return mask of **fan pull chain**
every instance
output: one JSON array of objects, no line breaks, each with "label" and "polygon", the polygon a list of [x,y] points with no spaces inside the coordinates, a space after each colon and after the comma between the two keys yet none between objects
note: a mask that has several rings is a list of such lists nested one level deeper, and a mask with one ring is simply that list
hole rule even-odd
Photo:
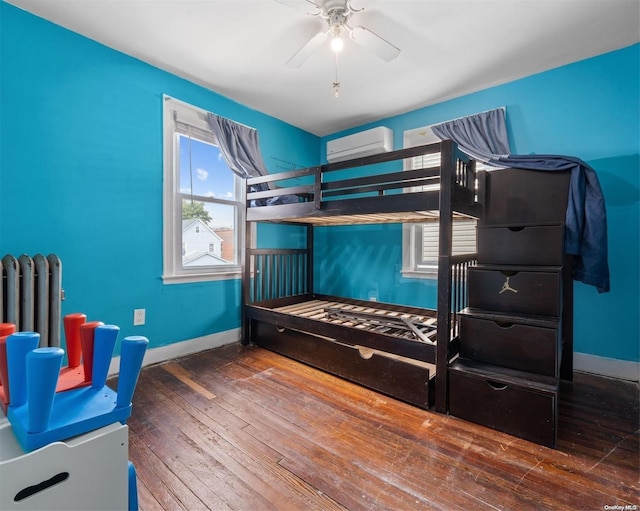
[{"label": "fan pull chain", "polygon": [[335,80],[332,85],[334,90],[334,96],[335,98],[339,98],[339,94],[340,84],[341,86],[338,76],[338,55],[336,52],[335,57]]}]

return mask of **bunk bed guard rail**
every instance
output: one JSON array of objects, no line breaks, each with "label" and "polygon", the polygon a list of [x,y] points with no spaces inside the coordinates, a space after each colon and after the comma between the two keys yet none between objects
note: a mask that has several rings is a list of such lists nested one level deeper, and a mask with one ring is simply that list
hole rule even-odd
[{"label": "bunk bed guard rail", "polygon": [[302,295],[309,293],[309,283],[308,279],[309,269],[309,251],[305,249],[248,249],[249,263],[251,270],[251,278],[248,298],[250,303],[261,302],[287,297]]},{"label": "bunk bed guard rail", "polygon": [[[249,211],[248,221],[261,221],[260,215],[256,211],[262,207],[276,205],[281,206],[282,218],[296,217],[295,208],[285,209],[285,205],[304,203],[317,211],[330,207],[334,215],[344,201],[360,201],[363,213],[382,213],[386,211],[402,211],[403,195],[437,188],[442,180],[450,180],[456,194],[465,194],[470,214],[477,214],[476,201],[476,178],[475,161],[460,151],[453,141],[444,141],[440,143],[426,145],[334,163],[246,179],[246,198]],[[366,176],[356,171],[357,177],[353,177],[353,171],[347,178],[341,178],[339,171],[355,170],[367,166]],[[429,164],[422,166],[420,162],[433,162],[438,153],[442,156],[440,165]],[[401,168],[393,167],[410,160],[417,163],[405,165]],[[388,200],[383,206],[376,198],[384,197]],[[428,207],[423,209],[439,209],[436,203]],[[273,212],[268,212],[269,219],[274,221]]]}]

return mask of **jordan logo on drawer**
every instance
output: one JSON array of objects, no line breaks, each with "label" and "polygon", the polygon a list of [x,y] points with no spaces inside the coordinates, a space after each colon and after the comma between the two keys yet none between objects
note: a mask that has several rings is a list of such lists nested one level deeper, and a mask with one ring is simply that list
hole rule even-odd
[{"label": "jordan logo on drawer", "polygon": [[518,293],[518,290],[515,289],[511,287],[509,281],[510,277],[507,276],[505,281],[501,289],[498,294],[501,294],[506,291],[510,291],[514,293]]}]

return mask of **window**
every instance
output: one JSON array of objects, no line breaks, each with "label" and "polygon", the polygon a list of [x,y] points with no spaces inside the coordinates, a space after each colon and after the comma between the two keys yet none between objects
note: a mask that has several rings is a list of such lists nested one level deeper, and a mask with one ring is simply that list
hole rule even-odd
[{"label": "window", "polygon": [[208,112],[166,96],[164,100],[164,181],[163,278],[165,282],[182,282],[223,278],[235,278],[240,274],[244,239],[244,180],[231,171],[224,159],[206,120]]},{"label": "window", "polygon": [[[411,263],[411,269],[407,273],[413,272],[418,273],[422,276],[436,276],[438,265],[439,241],[439,222],[435,220],[430,222],[419,224],[411,224],[407,227],[410,231],[410,248],[413,252],[410,257]],[[466,218],[454,219],[453,230],[453,242],[452,251],[453,255],[472,253],[476,253],[476,220]]]},{"label": "window", "polygon": [[[430,278],[437,278],[439,243],[439,223],[434,218],[434,221],[424,223],[403,225],[403,257],[402,272],[405,277]],[[452,229],[453,233],[453,240],[452,253],[457,254],[474,253],[476,249],[476,220],[468,218],[454,218]],[[432,132],[431,128],[428,126],[404,132],[404,147],[411,147],[440,142],[439,138]],[[412,158],[406,169],[435,167],[440,165],[440,153],[436,153]],[[486,168],[482,164],[476,163],[476,170]],[[428,186],[435,189],[440,186],[436,184]]]}]

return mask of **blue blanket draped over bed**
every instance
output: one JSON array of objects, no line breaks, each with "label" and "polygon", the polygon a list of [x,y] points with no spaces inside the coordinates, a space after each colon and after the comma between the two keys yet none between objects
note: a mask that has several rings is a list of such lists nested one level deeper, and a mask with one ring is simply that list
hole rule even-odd
[{"label": "blue blanket draped over bed", "polygon": [[594,169],[578,158],[550,155],[508,155],[489,162],[513,168],[543,171],[570,171],[570,184],[565,223],[565,252],[575,256],[574,279],[596,287],[599,292],[607,292],[611,289],[608,263],[607,228],[605,203],[600,184]]}]

